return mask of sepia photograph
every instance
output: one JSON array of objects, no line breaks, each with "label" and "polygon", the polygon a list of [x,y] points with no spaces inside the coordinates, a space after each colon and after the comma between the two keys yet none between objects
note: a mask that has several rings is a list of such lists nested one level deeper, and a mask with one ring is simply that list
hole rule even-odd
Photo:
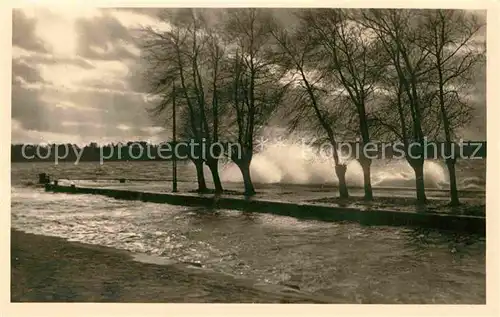
[{"label": "sepia photograph", "polygon": [[10,150],[10,303],[262,303],[341,304],[486,304],[486,124],[487,10],[394,8],[151,8],[56,7],[46,5],[12,9],[11,143]]}]

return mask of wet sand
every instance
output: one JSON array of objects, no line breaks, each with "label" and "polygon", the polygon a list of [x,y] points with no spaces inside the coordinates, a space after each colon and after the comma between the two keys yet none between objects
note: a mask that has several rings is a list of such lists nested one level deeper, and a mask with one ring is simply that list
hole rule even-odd
[{"label": "wet sand", "polygon": [[135,261],[129,253],[110,248],[73,242],[58,238],[24,233],[16,230],[11,230],[11,302],[125,302],[148,303],[186,302],[267,303],[324,303],[330,300],[310,295],[292,288],[278,285],[258,285],[248,280],[190,267],[184,264],[160,265]]}]

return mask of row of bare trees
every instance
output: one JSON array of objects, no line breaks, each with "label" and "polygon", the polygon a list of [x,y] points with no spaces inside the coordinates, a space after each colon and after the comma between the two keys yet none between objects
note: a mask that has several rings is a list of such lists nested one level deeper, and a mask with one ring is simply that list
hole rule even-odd
[{"label": "row of bare trees", "polygon": [[[223,140],[237,140],[242,153],[228,153],[229,157],[241,170],[247,195],[256,193],[249,173],[255,142],[260,130],[275,116],[286,118],[289,129],[316,130],[332,147],[340,198],[349,197],[346,179],[347,163],[338,155],[338,143],[342,138],[358,139],[364,144],[377,140],[399,140],[408,154],[411,142],[423,145],[424,137],[445,141],[451,146],[461,128],[470,121],[472,108],[468,100],[476,71],[484,64],[484,42],[479,39],[484,25],[477,15],[462,10],[356,9],[322,9],[280,10],[247,8],[243,9],[177,9],[164,11],[162,28],[146,27],[141,34],[147,81],[152,93],[161,101],[153,111],[155,115],[168,115],[174,97],[181,117],[182,136],[211,144]],[[210,168],[216,192],[223,192],[216,157],[193,159],[197,170],[199,191],[207,190],[203,173],[203,163]],[[417,199],[425,204],[423,158],[415,159],[406,154],[408,162],[415,172]],[[373,199],[371,180],[371,159],[362,155],[358,159],[364,174],[365,199]],[[459,204],[455,171],[456,157],[445,160],[450,174],[451,204]],[[276,16],[288,16],[285,22]]]}]

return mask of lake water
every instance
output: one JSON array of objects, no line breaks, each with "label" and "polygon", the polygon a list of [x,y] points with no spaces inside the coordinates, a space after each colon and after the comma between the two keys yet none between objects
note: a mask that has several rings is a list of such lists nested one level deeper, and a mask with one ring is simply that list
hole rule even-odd
[{"label": "lake water", "polygon": [[[36,181],[38,173],[45,172],[51,175],[52,179],[63,178],[70,179],[93,178],[117,178],[163,179],[170,178],[172,174],[171,162],[153,161],[124,161],[122,162],[83,162],[76,164],[68,162],[56,164],[48,162],[28,163],[12,163],[11,175],[12,183],[17,184]],[[271,184],[312,185],[336,184],[337,180],[332,163],[325,161],[309,161],[292,157],[287,159],[279,156],[263,156],[256,155],[251,166],[252,178],[257,188]],[[372,182],[374,186],[382,187],[386,186],[414,188],[414,173],[406,161],[397,160],[373,161],[372,172]],[[457,162],[457,176],[459,189],[484,189],[486,177],[486,160],[462,160]],[[441,161],[427,161],[424,168],[426,188],[435,189],[447,189],[449,181],[446,168]],[[221,164],[220,171],[223,182],[227,185],[241,182],[241,174],[234,164]],[[363,186],[362,170],[358,162],[352,161],[348,166],[346,177],[349,186]],[[193,165],[189,162],[178,162],[178,177],[180,181],[194,182],[196,178],[196,172]],[[206,179],[209,184],[211,179],[209,169],[205,168]]]},{"label": "lake water", "polygon": [[[47,172],[59,178],[116,177],[166,178],[170,176],[169,162],[135,163],[120,163],[64,165],[22,163],[12,165],[12,227],[28,232],[63,237],[71,240],[113,247],[156,256],[175,261],[200,263],[208,274],[213,271],[240,276],[265,283],[298,285],[302,290],[326,296],[339,303],[463,303],[476,304],[485,303],[485,239],[477,236],[418,229],[386,227],[366,227],[350,223],[328,223],[262,214],[251,214],[230,210],[209,211],[204,209],[131,201],[122,201],[100,196],[56,194],[25,185],[29,182],[36,182],[38,172]],[[484,181],[484,167],[461,167],[461,178],[479,188]],[[180,179],[193,181],[193,168],[186,166],[180,170]],[[433,164],[430,174],[441,173]],[[226,183],[230,176],[223,171]],[[194,184],[187,182],[185,186],[194,188]]]}]

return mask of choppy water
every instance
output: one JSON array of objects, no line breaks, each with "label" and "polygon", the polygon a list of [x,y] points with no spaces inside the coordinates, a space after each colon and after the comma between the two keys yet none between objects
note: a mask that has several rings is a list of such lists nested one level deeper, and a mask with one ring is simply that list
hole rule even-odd
[{"label": "choppy water", "polygon": [[[105,162],[101,165],[97,162],[84,162],[75,164],[67,162],[56,165],[52,163],[12,163],[11,176],[13,184],[19,184],[36,181],[38,173],[47,172],[54,178],[78,179],[85,178],[120,178],[163,179],[171,177],[171,163],[158,161],[132,161],[128,162]],[[293,148],[278,148],[256,154],[251,165],[252,178],[257,188],[264,187],[269,184],[284,184],[307,185],[336,184],[337,180],[332,162],[319,160],[309,160],[295,153]],[[373,186],[406,187],[413,188],[415,183],[413,171],[406,161],[399,160],[373,161],[372,172],[372,182]],[[457,164],[457,172],[458,188],[463,189],[485,189],[486,169],[486,164],[484,160],[459,160]],[[441,161],[427,161],[424,167],[426,188],[441,189],[446,189],[449,183],[447,169]],[[226,186],[241,182],[241,174],[235,164],[220,164],[221,178]],[[357,161],[351,161],[348,165],[346,177],[348,186],[363,186],[363,176],[361,167]],[[196,173],[193,165],[188,162],[179,162],[178,176],[179,180],[194,182],[196,178]],[[211,177],[207,167],[205,173],[207,182],[210,183]]]},{"label": "choppy water", "polygon": [[[222,210],[215,212],[201,209],[131,201],[121,201],[99,196],[46,193],[39,189],[13,185],[12,190],[12,227],[29,232],[64,237],[72,240],[107,246],[164,257],[171,260],[201,263],[205,269],[237,275],[264,282],[294,284],[305,290],[343,301],[357,303],[485,303],[485,238],[432,231],[387,227],[365,227],[355,224],[315,222],[263,214],[246,214],[238,211]],[[13,175],[33,177],[37,166],[12,171]]]}]

